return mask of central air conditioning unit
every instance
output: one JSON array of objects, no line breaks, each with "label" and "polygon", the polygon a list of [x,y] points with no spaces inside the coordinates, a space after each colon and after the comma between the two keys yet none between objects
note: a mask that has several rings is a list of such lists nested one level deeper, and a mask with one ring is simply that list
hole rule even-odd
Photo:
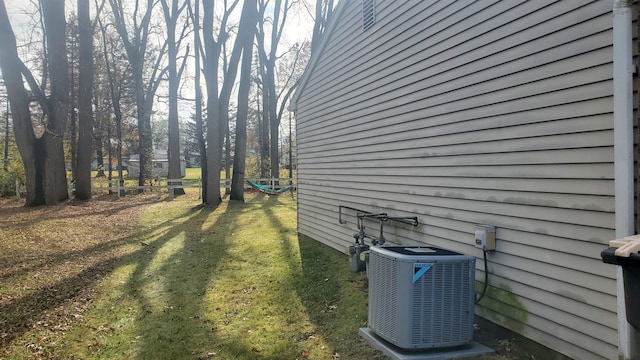
[{"label": "central air conditioning unit", "polygon": [[379,337],[401,348],[408,349],[422,349],[458,346],[473,344],[475,257],[469,256],[443,249],[432,247],[395,247],[371,247],[369,258],[369,294],[368,327]]}]

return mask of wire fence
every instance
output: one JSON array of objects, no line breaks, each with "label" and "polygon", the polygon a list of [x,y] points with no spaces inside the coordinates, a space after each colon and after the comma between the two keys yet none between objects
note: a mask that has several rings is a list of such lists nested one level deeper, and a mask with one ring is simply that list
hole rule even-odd
[{"label": "wire fence", "polygon": [[[158,177],[141,186],[137,182],[125,181],[120,182],[117,178],[113,179],[92,179],[92,193],[96,194],[106,192],[110,194],[115,194],[119,197],[123,196],[127,193],[136,192],[156,192],[159,194],[168,193],[171,200],[175,194],[174,189],[180,188],[185,189],[198,189],[198,199],[202,198],[202,178],[190,179],[168,179]],[[246,180],[276,188],[278,184],[283,185],[295,184],[296,180],[292,178],[261,178],[259,179],[246,179]],[[26,192],[26,185],[22,184],[16,179],[16,196],[19,200]],[[225,189],[226,194],[231,190],[231,179],[221,179],[221,189]],[[75,190],[74,184],[69,182],[68,187],[69,197],[72,197]],[[253,189],[245,180],[244,187],[245,191]]]}]

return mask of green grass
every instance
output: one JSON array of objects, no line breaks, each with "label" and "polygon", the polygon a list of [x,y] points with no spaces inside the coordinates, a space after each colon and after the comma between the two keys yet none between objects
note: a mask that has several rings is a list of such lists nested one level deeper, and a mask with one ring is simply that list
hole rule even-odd
[{"label": "green grass", "polygon": [[[80,320],[50,346],[49,353],[61,358],[114,359],[333,359],[367,359],[384,358],[357,336],[358,328],[366,324],[367,312],[366,279],[363,274],[349,273],[347,256],[314,241],[297,237],[295,200],[291,196],[269,197],[250,193],[247,203],[225,202],[215,210],[197,207],[193,197],[180,197],[171,202],[162,202],[146,206],[141,214],[137,238],[129,241],[130,251],[117,262],[109,276],[96,284],[96,298]],[[15,359],[26,354],[17,348]]]}]

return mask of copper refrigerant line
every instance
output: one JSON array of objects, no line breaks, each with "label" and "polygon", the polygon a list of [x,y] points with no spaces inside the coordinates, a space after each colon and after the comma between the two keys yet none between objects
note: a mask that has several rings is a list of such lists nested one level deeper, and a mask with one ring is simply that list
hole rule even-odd
[{"label": "copper refrigerant line", "polygon": [[[364,244],[365,239],[369,239],[373,245],[383,245],[385,242],[384,233],[384,223],[388,221],[394,221],[414,226],[414,227],[419,225],[417,217],[398,217],[390,216],[385,213],[374,213],[343,205],[339,205],[339,224],[346,224],[346,221],[342,219],[342,210],[345,209],[351,210],[356,212],[358,232],[354,236],[357,244]],[[370,219],[379,221],[379,236],[377,237],[365,233],[365,227],[364,223],[365,219]]]},{"label": "copper refrigerant line", "polygon": [[[415,226],[419,225],[417,217],[392,217],[385,213],[374,213],[347,206],[339,205],[339,224],[347,224],[342,218],[342,210],[347,209],[356,212],[357,224],[359,232],[354,234],[355,244],[348,247],[349,255],[350,271],[355,272],[365,271],[366,267],[369,245],[365,244],[365,239],[369,239],[373,245],[382,245],[385,243],[384,234],[384,223],[388,221],[393,221]],[[365,219],[375,220],[379,221],[379,236],[377,237],[365,233]],[[364,254],[364,260],[362,257]]]},{"label": "copper refrigerant line", "polygon": [[[419,225],[417,217],[393,217],[389,216],[385,213],[373,213],[355,208],[342,205],[339,205],[339,224],[346,224],[347,222],[342,219],[342,209],[348,209],[356,212],[357,221],[359,232],[354,234],[355,244],[348,247],[349,255],[350,268],[352,272],[366,271],[366,264],[368,260],[361,259],[361,254],[365,254],[365,259],[370,246],[365,244],[365,239],[371,240],[371,245],[383,245],[385,241],[383,233],[383,227],[385,222],[390,221],[394,221],[414,226],[415,227]],[[379,236],[377,237],[365,233],[364,219],[371,219],[380,221]],[[488,277],[487,250],[483,249],[484,272],[485,276],[483,289],[479,297],[477,294],[474,302],[476,304],[483,299],[486,293],[488,285]]]}]

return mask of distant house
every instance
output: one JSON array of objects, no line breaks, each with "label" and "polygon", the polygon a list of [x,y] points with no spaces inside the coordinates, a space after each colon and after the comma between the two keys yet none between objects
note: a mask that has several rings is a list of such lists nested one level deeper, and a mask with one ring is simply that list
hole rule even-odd
[{"label": "distant house", "polygon": [[196,168],[200,167],[201,163],[201,157],[199,153],[189,153],[185,155],[186,167],[191,168]]},{"label": "distant house", "polygon": [[[624,326],[618,331],[619,308],[615,267],[602,263],[599,254],[617,234],[617,215],[614,199],[634,198],[633,190],[617,189],[614,167],[619,160],[614,154],[614,95],[613,4],[617,1],[444,1],[342,0],[313,59],[291,104],[297,118],[298,232],[340,250],[353,243],[356,221],[343,214],[346,224],[338,223],[338,205],[399,216],[418,216],[420,227],[385,225],[387,241],[402,244],[431,244],[482,258],[482,251],[473,247],[475,224],[496,225],[497,251],[489,254],[489,292],[476,308],[478,315],[574,359],[612,359],[627,353]],[[484,279],[484,263],[476,261],[478,286]]]},{"label": "distant house", "polygon": [[[154,178],[156,177],[167,178],[168,175],[169,163],[166,150],[154,150],[154,157],[152,160],[152,173]],[[139,154],[133,154],[128,161],[128,171],[127,178],[138,178],[140,173],[140,163]],[[181,159],[180,163],[181,173],[181,177],[184,177],[186,173],[186,163],[185,159]]]}]

